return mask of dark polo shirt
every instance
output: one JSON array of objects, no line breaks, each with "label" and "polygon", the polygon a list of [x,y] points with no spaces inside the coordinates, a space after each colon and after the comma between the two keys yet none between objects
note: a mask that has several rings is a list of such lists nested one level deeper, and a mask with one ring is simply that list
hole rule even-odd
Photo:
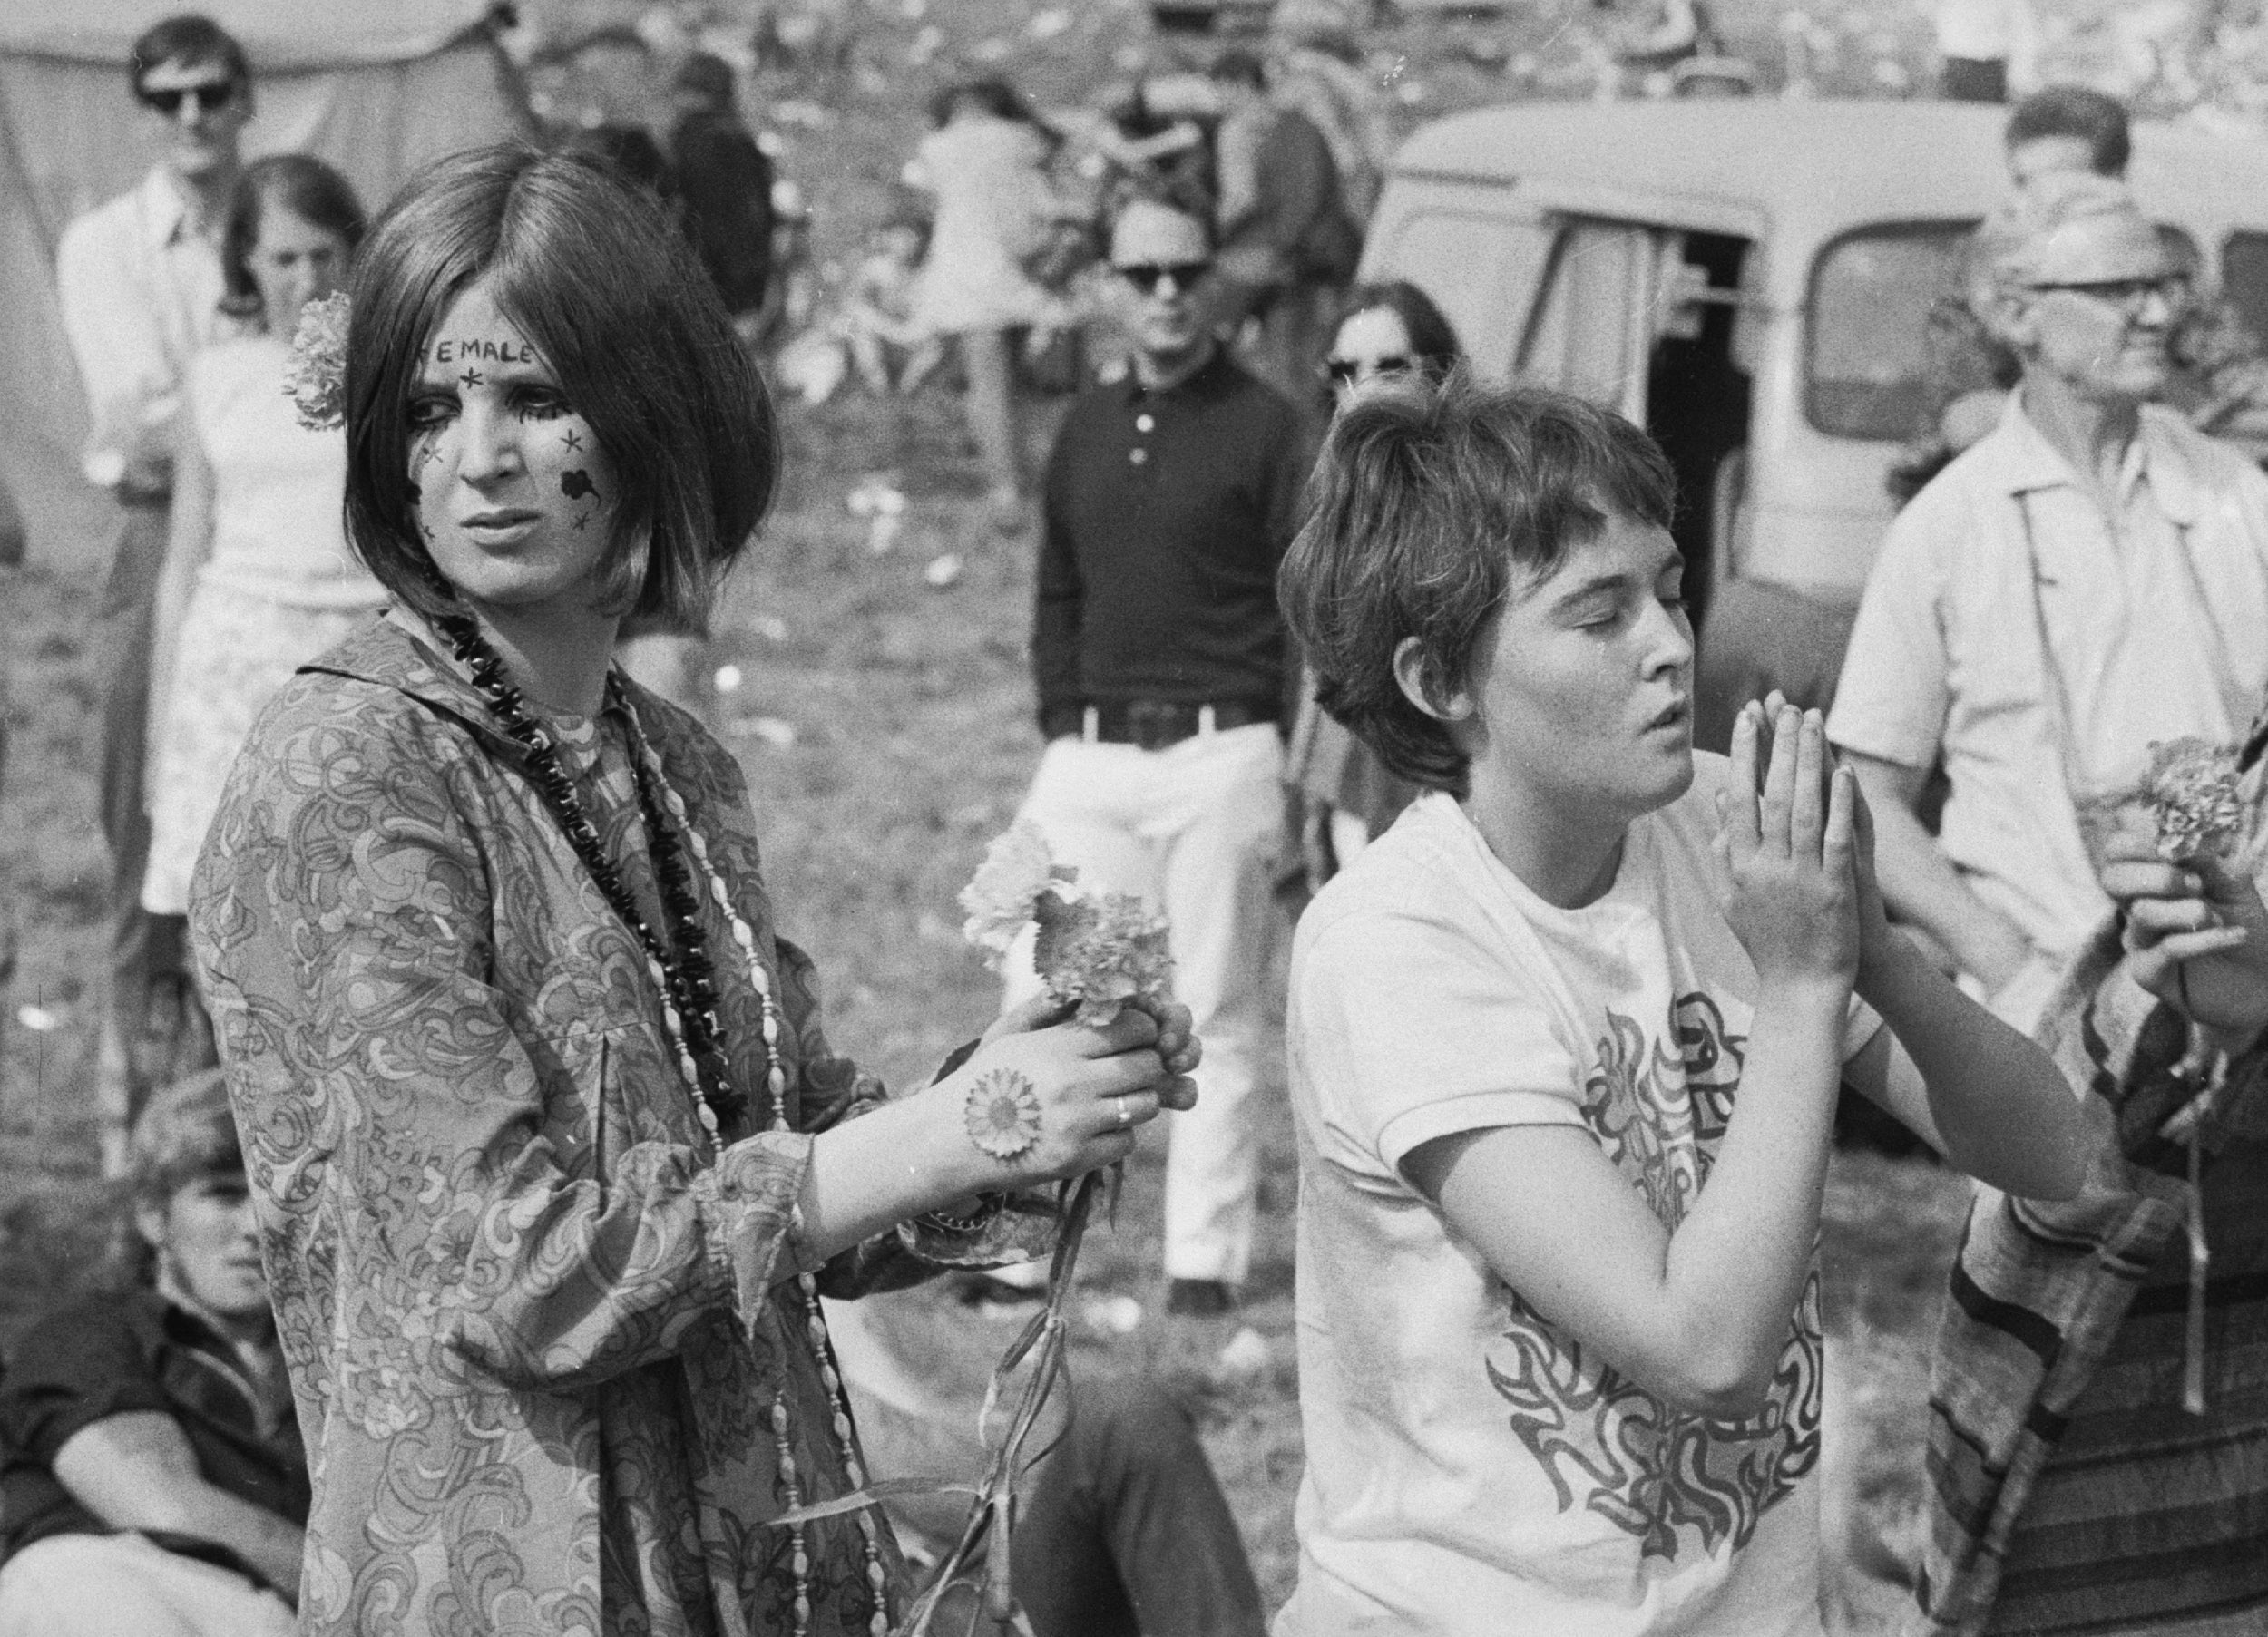
[{"label": "dark polo shirt", "polygon": [[229,1345],[192,1314],[149,1290],[86,1300],[54,1312],[28,1330],[13,1349],[0,1387],[0,1541],[8,1554],[46,1536],[69,1533],[107,1534],[112,1531],[75,1502],[50,1470],[53,1458],[73,1435],[95,1421],[127,1412],[153,1411],[170,1415],[184,1431],[204,1480],[294,1524],[304,1525],[310,1500],[302,1440],[287,1400],[279,1418],[260,1407]]},{"label": "dark polo shirt", "polygon": [[1190,704],[1235,702],[1272,710],[1285,697],[1286,637],[1274,588],[1276,568],[1293,534],[1307,458],[1293,409],[1279,395],[1241,369],[1222,352],[1187,380],[1163,392],[1147,391],[1134,375],[1088,391],[1070,408],[1058,434],[1045,478],[1032,649],[1040,724],[1047,737],[1078,731],[1085,706],[1149,699]]}]

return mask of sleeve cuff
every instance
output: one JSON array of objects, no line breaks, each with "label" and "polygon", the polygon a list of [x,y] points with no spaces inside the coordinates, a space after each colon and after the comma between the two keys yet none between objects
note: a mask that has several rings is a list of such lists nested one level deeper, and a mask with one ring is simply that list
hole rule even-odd
[{"label": "sleeve cuff", "polygon": [[1579,1107],[1562,1095],[1535,1091],[1494,1091],[1460,1095],[1434,1101],[1396,1116],[1381,1129],[1377,1142],[1379,1155],[1398,1174],[1405,1157],[1417,1147],[1440,1137],[1470,1131],[1505,1126],[1565,1125],[1589,1130]]},{"label": "sleeve cuff", "polygon": [[752,1327],[764,1308],[773,1284],[785,1278],[816,1272],[822,1264],[806,1241],[799,1203],[810,1172],[813,1137],[802,1133],[768,1131],[748,1137],[722,1151],[713,1167],[696,1174],[692,1185],[700,1203],[708,1260],[732,1289],[735,1310],[744,1327]]}]

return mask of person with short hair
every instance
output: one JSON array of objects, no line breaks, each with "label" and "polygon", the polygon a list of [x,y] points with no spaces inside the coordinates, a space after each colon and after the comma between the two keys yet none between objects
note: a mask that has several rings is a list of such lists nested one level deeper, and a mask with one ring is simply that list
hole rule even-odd
[{"label": "person with short hair", "polygon": [[1932,15],[1940,57],[1940,95],[1950,101],[2006,102],[2012,88],[2021,93],[2032,85],[2041,34],[2033,0],[1935,0]]},{"label": "person with short hair", "polygon": [[1325,351],[1333,310],[1359,258],[1364,230],[1346,205],[1331,145],[1307,115],[1271,100],[1265,63],[1250,50],[1232,46],[1215,58],[1208,75],[1222,112],[1214,136],[1217,180],[1215,276],[1207,292],[1208,319],[1234,335],[1247,317],[1258,321],[1251,359],[1255,373],[1305,410],[1313,370]]},{"label": "person with short hair", "polygon": [[1816,1637],[1822,1349],[1815,1248],[1838,1086],[1846,1078],[1965,1168],[2019,1193],[2068,1195],[2080,1176],[2073,1097],[2039,1050],[1963,998],[1888,926],[1868,870],[1865,811],[1854,780],[1831,762],[1819,716],[1774,699],[1741,712],[1729,760],[1690,748],[1693,643],[1670,522],[1674,474],[1646,434],[1606,409],[1560,395],[1454,375],[1442,387],[1383,386],[1349,406],[1332,428],[1280,590],[1325,706],[1424,794],[1309,905],[1295,940],[1287,1034],[1298,1160],[1298,1375],[1306,1464],[1295,1515],[1301,1565],[1277,1637],[1580,1632],[1588,1637]]},{"label": "person with short hair", "polygon": [[[2100,815],[2143,776],[2152,743],[2186,736],[2234,741],[2268,685],[2268,476],[2151,401],[2172,375],[2171,339],[2191,290],[2161,236],[2120,185],[2097,176],[2049,174],[2016,195],[1980,229],[1991,328],[2019,357],[2023,379],[1996,427],[1923,488],[1893,521],[1862,597],[1830,719],[1831,736],[1851,757],[1878,815],[1882,886],[1894,911],[1937,939],[1978,991],[2023,1026],[2037,1016],[2055,976],[2110,908],[2097,881]],[[1918,814],[1931,772],[1941,760],[1950,787],[1935,837]]]},{"label": "person with short hair", "polygon": [[649,196],[591,159],[506,144],[447,155],[406,182],[357,257],[343,373],[348,538],[393,599],[388,613],[304,667],[265,710],[232,773],[191,887],[192,940],[245,1137],[279,1321],[315,1473],[299,1620],[306,1637],[518,1630],[687,1637],[732,1631],[864,1637],[900,1620],[907,1603],[897,1545],[873,1505],[787,1524],[788,1513],[855,1495],[868,1480],[819,1300],[914,1282],[944,1262],[986,1264],[1039,1252],[1054,1231],[1032,1188],[1121,1160],[1160,1108],[1188,1106],[1198,1051],[1185,1008],[1129,1009],[1099,1029],[1038,1005],[1006,1016],[929,1088],[895,1099],[827,1046],[811,960],[777,932],[739,768],[695,720],[621,676],[609,654],[628,614],[698,628],[763,517],[777,480],[777,432],[761,379],[700,266]]},{"label": "person with short hair", "polygon": [[147,1086],[211,1061],[187,970],[181,918],[150,915],[140,903],[149,844],[144,779],[153,600],[166,544],[183,381],[190,357],[214,335],[225,290],[220,242],[239,167],[239,133],[254,111],[251,69],[241,44],[206,16],[180,14],[155,24],[133,43],[127,65],[128,83],[158,158],[142,183],[66,226],[57,248],[57,294],[64,329],[77,364],[92,426],[83,465],[88,481],[117,500],[121,521],[97,613],[101,823],[111,857],[109,937],[96,1074],[106,1169],[122,1164],[125,1132]]},{"label": "person with short hair", "polygon": [[[1256,1214],[1262,1090],[1276,1074],[1279,1007],[1268,968],[1279,912],[1274,895],[1286,820],[1282,777],[1288,658],[1273,576],[1291,536],[1306,458],[1291,404],[1237,365],[1205,325],[1196,297],[1212,257],[1206,223],[1168,205],[1137,200],[1114,220],[1108,254],[1135,352],[1127,375],[1082,394],[1062,420],[1045,474],[1031,646],[1038,722],[1046,745],[1021,811],[1088,882],[1145,896],[1168,918],[1176,994],[1189,1006],[1207,1045],[1200,1112],[1174,1123],[1165,1172],[1164,1263],[1172,1311],[1207,1315],[1227,1311],[1250,1264]],[[1039,987],[1028,960],[1009,968],[1007,998],[1017,1001]]]},{"label": "person with short hair", "polygon": [[2003,141],[2010,179],[2019,189],[2039,177],[2058,171],[2082,171],[2116,180],[2124,179],[2131,158],[2131,136],[2126,108],[2118,99],[2088,86],[2058,83],[2030,93],[2014,106],[2005,127]]},{"label": "person with short hair", "polygon": [[[1388,771],[1360,740],[1316,705],[1312,686],[1303,686],[1287,751],[1286,781],[1302,798],[1301,835],[1309,887],[1318,888],[1388,826],[1416,793],[1414,787]],[[1405,279],[1363,284],[1348,293],[1322,369],[1335,406],[1344,408],[1376,385],[1417,376],[1438,383],[1457,364],[1462,352],[1451,323],[1422,288]]]},{"label": "person with short hair", "polygon": [[311,156],[287,153],[257,160],[241,173],[222,235],[229,331],[192,357],[186,376],[168,548],[155,600],[148,756],[151,842],[141,901],[152,915],[184,917],[192,872],[230,769],[259,711],[297,669],[365,622],[385,600],[382,588],[349,551],[340,521],[347,452],[339,432],[305,427],[287,390],[292,340],[305,307],[333,294],[344,280],[366,222],[360,202],[344,176]]},{"label": "person with short hair", "polygon": [[138,1118],[131,1138],[129,1181],[134,1228],[150,1256],[149,1283],[80,1300],[40,1320],[15,1343],[0,1391],[0,1637],[291,1637],[309,1491],[306,1459],[276,1336],[241,1154],[220,1070],[211,1069],[155,1092]]},{"label": "person with short hair", "polygon": [[672,83],[672,101],[679,112],[669,141],[677,196],[682,199],[686,228],[727,308],[745,327],[764,307],[771,276],[774,166],[741,118],[731,65],[709,53],[695,52],[680,64]]}]

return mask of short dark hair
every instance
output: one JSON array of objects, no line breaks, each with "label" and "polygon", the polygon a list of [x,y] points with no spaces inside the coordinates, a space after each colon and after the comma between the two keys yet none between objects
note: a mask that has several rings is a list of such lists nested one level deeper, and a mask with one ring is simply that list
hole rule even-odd
[{"label": "short dark hair", "polygon": [[221,63],[240,87],[249,86],[252,77],[249,59],[241,44],[223,28],[203,15],[185,14],[164,18],[140,35],[130,48],[128,66],[130,87],[137,98],[142,94],[143,78],[150,71],[171,62],[191,66],[215,62]]},{"label": "short dark hair", "polygon": [[650,190],[668,206],[682,196],[677,177],[665,152],[649,132],[636,125],[604,123],[575,131],[559,143],[560,151],[591,157],[610,166],[633,184]]},{"label": "short dark hair", "polygon": [[1385,385],[1359,398],[1334,423],[1308,488],[1306,518],[1278,572],[1279,601],[1316,676],[1315,700],[1372,748],[1391,771],[1423,786],[1466,794],[1469,760],[1445,725],[1408,700],[1395,677],[1394,654],[1406,638],[1421,642],[1431,685],[1446,689],[1468,681],[1481,637],[1520,574],[1537,579],[1555,570],[1569,547],[1596,534],[1613,514],[1666,529],[1674,504],[1674,473],[1651,438],[1618,414],[1583,400],[1544,389],[1482,383],[1461,365],[1437,386],[1412,380]]},{"label": "short dark hair", "polygon": [[244,1160],[222,1070],[218,1067],[201,1071],[155,1090],[134,1121],[129,1137],[128,1190],[136,1207],[161,1209],[183,1184],[205,1179],[242,1174]]},{"label": "short dark hair", "polygon": [[1359,313],[1375,310],[1392,311],[1402,323],[1415,358],[1436,378],[1446,375],[1463,355],[1453,326],[1429,296],[1417,285],[1404,279],[1360,284],[1353,288],[1341,305],[1333,333]]},{"label": "short dark hair", "polygon": [[428,337],[462,291],[484,279],[496,306],[526,334],[620,473],[623,494],[601,574],[600,607],[675,629],[701,631],[718,584],[764,516],[777,485],[777,440],[771,402],[702,268],[655,200],[592,158],[509,143],[449,154],[413,176],[376,223],[354,268],[345,384],[347,445],[347,528],[357,552],[395,597],[430,616],[450,608],[414,518],[408,474],[409,402]]},{"label": "short dark hair", "polygon": [[1265,90],[1266,82],[1266,67],[1260,56],[1253,51],[1241,47],[1228,47],[1214,56],[1207,72],[1207,77],[1215,82],[1246,86],[1257,90]]},{"label": "short dark hair", "polygon": [[702,97],[714,106],[731,107],[736,100],[735,80],[732,67],[723,59],[709,52],[693,52],[681,63],[672,81],[674,89]]},{"label": "short dark hair", "polygon": [[2128,111],[2117,99],[2087,86],[2060,83],[2031,93],[2016,104],[2005,126],[2004,146],[2010,150],[2036,141],[2052,138],[2074,138],[2088,144],[2090,168],[2097,176],[2123,178],[2132,156]]},{"label": "short dark hair", "polygon": [[267,156],[246,167],[234,188],[224,226],[221,250],[225,291],[220,308],[236,318],[262,317],[261,295],[249,266],[266,209],[276,205],[316,227],[341,236],[350,255],[363,239],[367,219],[351,184],[341,173],[309,155],[290,153]]},{"label": "short dark hair", "polygon": [[963,102],[973,102],[995,118],[1031,125],[1044,135],[1053,135],[1019,89],[1004,77],[991,75],[950,83],[933,94],[928,110],[933,125],[943,127]]}]

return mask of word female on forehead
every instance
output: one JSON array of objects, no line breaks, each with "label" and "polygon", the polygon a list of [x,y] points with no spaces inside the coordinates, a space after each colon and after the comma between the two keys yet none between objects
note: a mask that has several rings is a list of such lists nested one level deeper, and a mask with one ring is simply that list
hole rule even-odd
[{"label": "word female on forehead", "polygon": [[533,365],[537,361],[532,345],[523,342],[517,344],[480,337],[460,337],[436,342],[431,353],[435,362],[443,365],[457,362],[488,361]]}]

